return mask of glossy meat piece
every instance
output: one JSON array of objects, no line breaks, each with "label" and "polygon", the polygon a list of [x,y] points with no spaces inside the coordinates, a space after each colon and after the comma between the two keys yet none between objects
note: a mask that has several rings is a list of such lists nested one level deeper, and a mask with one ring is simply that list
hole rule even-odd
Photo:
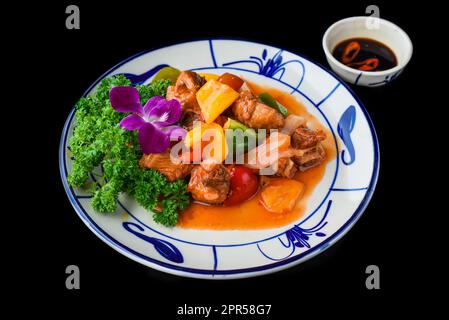
[{"label": "glossy meat piece", "polygon": [[167,152],[156,154],[144,154],[140,160],[139,165],[144,168],[148,168],[155,169],[166,177],[168,181],[172,182],[180,178],[184,178],[185,176],[189,175],[193,168],[193,164],[181,164],[183,163],[176,164],[171,161],[169,151],[165,151]]},{"label": "glossy meat piece", "polygon": [[275,175],[280,177],[289,178],[289,179],[293,178],[297,171],[298,170],[294,162],[291,158],[280,158],[277,162],[277,168],[276,173]]},{"label": "glossy meat piece", "polygon": [[168,101],[175,98],[180,101],[183,110],[199,110],[199,106],[196,97],[196,93],[201,87],[205,83],[205,79],[196,73],[191,71],[182,71],[179,76],[175,85],[168,87],[166,97]]},{"label": "glossy meat piece", "polygon": [[188,186],[187,191],[191,192],[193,198],[199,201],[212,204],[220,204],[225,200],[229,191],[230,183],[230,175],[226,168],[222,165],[205,160],[201,164],[194,167],[191,173],[191,178]]},{"label": "glossy meat piece", "polygon": [[305,151],[303,155],[301,156],[295,156],[292,158],[295,163],[298,167],[300,171],[304,171],[310,168],[314,167],[318,165],[324,161],[326,157],[326,154],[324,149],[321,143],[317,143],[314,147],[307,149],[303,150]]},{"label": "glossy meat piece", "polygon": [[326,134],[321,130],[313,130],[303,126],[296,129],[292,135],[291,143],[294,148],[299,149],[305,149],[309,148],[314,147],[317,143],[326,139]]},{"label": "glossy meat piece", "polygon": [[180,123],[182,127],[188,131],[192,130],[195,122],[202,121],[204,121],[202,115],[199,111],[195,110],[185,110],[182,114],[181,120]]},{"label": "glossy meat piece", "polygon": [[229,118],[223,115],[220,115],[213,121],[223,127],[227,121],[228,119]]},{"label": "glossy meat piece", "polygon": [[284,118],[278,111],[260,102],[257,97],[248,90],[240,91],[240,97],[232,104],[232,111],[236,119],[249,127],[257,129],[261,128],[270,129],[281,129],[284,125]]}]

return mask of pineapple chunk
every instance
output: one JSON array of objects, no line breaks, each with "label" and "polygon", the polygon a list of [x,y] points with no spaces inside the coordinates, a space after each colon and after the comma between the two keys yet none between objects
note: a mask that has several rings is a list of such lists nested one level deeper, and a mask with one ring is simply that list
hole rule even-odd
[{"label": "pineapple chunk", "polygon": [[206,81],[208,81],[212,79],[217,80],[220,76],[216,74],[204,73],[199,73],[200,76],[204,77]]},{"label": "pineapple chunk", "polygon": [[196,94],[196,97],[206,123],[211,123],[226,109],[239,97],[239,93],[234,90],[229,86],[218,81],[214,79],[210,79],[205,85],[204,84]]},{"label": "pineapple chunk", "polygon": [[290,179],[272,179],[263,189],[261,193],[261,201],[264,206],[268,211],[281,214],[290,212],[295,206],[298,201],[301,197],[303,193],[305,188],[304,184],[298,181]]},{"label": "pineapple chunk", "polygon": [[226,138],[224,131],[222,127],[216,123],[204,124],[204,123],[195,127],[186,134],[184,141],[185,146],[192,149],[193,152],[199,152],[201,156],[203,152],[207,147],[210,152],[210,156],[219,162],[224,161],[228,153],[227,143]]}]

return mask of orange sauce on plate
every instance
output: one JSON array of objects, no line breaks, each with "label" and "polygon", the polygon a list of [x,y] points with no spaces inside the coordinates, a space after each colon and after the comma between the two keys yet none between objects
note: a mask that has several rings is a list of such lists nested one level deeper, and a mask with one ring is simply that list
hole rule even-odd
[{"label": "orange sauce on plate", "polygon": [[292,211],[282,214],[278,214],[267,211],[261,203],[260,190],[250,199],[239,205],[227,207],[221,206],[210,206],[197,203],[193,203],[183,212],[179,216],[178,227],[194,229],[233,230],[266,229],[279,227],[290,224],[303,216],[307,207],[308,198],[312,195],[314,189],[321,180],[324,175],[326,164],[335,158],[336,154],[336,149],[331,132],[325,127],[311,114],[307,110],[305,106],[288,93],[276,89],[263,87],[250,83],[251,89],[258,94],[263,92],[267,92],[288,109],[289,113],[296,114],[306,118],[308,125],[316,129],[322,129],[326,133],[327,137],[322,143],[326,153],[326,158],[324,162],[318,166],[310,169],[304,172],[298,172],[293,178],[305,184],[305,190],[302,196]]}]

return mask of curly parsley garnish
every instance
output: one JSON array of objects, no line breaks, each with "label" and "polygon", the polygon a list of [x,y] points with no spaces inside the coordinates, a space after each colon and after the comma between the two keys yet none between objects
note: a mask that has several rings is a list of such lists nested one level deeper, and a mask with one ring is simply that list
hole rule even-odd
[{"label": "curly parsley garnish", "polygon": [[[95,92],[88,96],[80,99],[76,105],[76,126],[69,142],[70,149],[74,157],[73,169],[68,177],[68,181],[71,186],[87,189],[93,193],[92,204],[95,210],[102,213],[113,213],[117,208],[117,199],[120,192],[126,192],[135,198],[137,202],[146,209],[154,212],[153,219],[164,226],[175,226],[178,220],[178,211],[186,209],[190,202],[190,198],[186,190],[186,181],[180,180],[170,183],[164,176],[152,169],[142,169],[138,163],[142,153],[138,143],[136,131],[126,131],[119,126],[120,121],[128,114],[116,112],[111,106],[109,99],[109,91],[116,86],[127,86],[131,85],[129,80],[123,74],[102,80]],[[148,85],[136,86],[143,106],[152,96],[165,96],[168,85],[170,84],[168,80],[160,80]],[[90,187],[86,185],[90,173],[98,166],[103,167],[104,175],[98,179],[98,184]]]}]

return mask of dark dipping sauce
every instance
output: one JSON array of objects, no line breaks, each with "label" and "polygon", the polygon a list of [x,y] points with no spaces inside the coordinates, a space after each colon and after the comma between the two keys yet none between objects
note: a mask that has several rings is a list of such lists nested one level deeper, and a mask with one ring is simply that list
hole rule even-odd
[{"label": "dark dipping sauce", "polygon": [[393,51],[383,43],[369,38],[352,38],[343,41],[336,46],[332,54],[337,60],[351,68],[363,71],[381,71],[391,69],[397,65],[397,60]]}]

